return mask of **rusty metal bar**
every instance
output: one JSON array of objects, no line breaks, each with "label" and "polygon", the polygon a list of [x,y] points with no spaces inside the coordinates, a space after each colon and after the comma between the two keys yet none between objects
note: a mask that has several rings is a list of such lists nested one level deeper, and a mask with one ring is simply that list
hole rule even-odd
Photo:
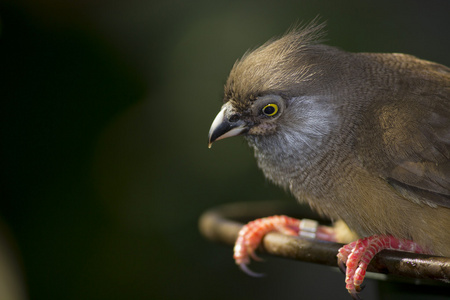
[{"label": "rusty metal bar", "polygon": [[[278,214],[283,214],[300,218],[320,219],[318,215],[306,208],[301,209],[297,206],[289,205],[282,202],[250,202],[246,203],[238,203],[221,206],[207,211],[200,217],[199,224],[201,233],[210,240],[227,244],[233,245],[238,236],[238,232],[245,222],[261,217]],[[376,255],[369,266],[368,271],[417,279],[430,279],[450,282],[450,258],[444,257],[385,250]],[[336,255],[342,244],[323,241],[306,239],[284,235],[277,233],[270,233],[263,239],[262,246],[257,250],[273,255],[296,260],[332,266],[338,265]],[[327,221],[321,219],[322,223]]]}]

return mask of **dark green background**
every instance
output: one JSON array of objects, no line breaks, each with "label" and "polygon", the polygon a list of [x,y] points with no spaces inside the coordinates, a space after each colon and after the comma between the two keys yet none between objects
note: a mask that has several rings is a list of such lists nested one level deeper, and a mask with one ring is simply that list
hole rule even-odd
[{"label": "dark green background", "polygon": [[[446,0],[411,1],[204,1],[101,1],[13,0],[1,2],[0,66],[2,175],[0,214],[15,238],[24,268],[27,292],[32,299],[350,299],[344,288],[343,275],[331,268],[267,257],[266,263],[253,263],[253,269],[269,274],[263,279],[246,277],[232,262],[232,248],[205,241],[198,232],[197,221],[202,211],[223,203],[260,200],[296,201],[266,181],[258,170],[250,150],[240,137],[216,143],[211,151],[207,147],[207,131],[221,104],[223,84],[234,61],[246,51],[283,32],[296,21],[308,21],[319,15],[328,22],[327,43],[354,52],[403,52],[450,66],[450,2]],[[378,294],[397,299],[392,290],[377,292],[377,281],[368,281],[363,299],[379,299]]]}]

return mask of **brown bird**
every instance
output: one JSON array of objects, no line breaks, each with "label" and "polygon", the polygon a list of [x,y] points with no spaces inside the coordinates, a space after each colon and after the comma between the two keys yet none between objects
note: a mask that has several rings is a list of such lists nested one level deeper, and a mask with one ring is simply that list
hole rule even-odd
[{"label": "brown bird", "polygon": [[[342,221],[352,230],[328,230],[321,226],[306,226],[306,232],[312,232],[314,236],[346,243],[357,240],[342,248],[338,256],[341,263],[347,263],[346,276],[347,289],[356,299],[369,261],[381,249],[390,249],[450,256],[450,68],[405,54],[351,53],[318,43],[324,24],[313,24],[293,30],[277,40],[271,40],[255,50],[247,53],[234,64],[225,86],[224,105],[212,124],[209,134],[209,146],[217,140],[242,134],[254,150],[258,165],[268,179],[290,191],[299,201],[309,203],[312,208],[336,221],[340,229],[344,228]],[[243,228],[235,247],[235,261],[244,268],[263,235],[272,230],[295,234],[296,220],[278,216],[252,222]]]}]

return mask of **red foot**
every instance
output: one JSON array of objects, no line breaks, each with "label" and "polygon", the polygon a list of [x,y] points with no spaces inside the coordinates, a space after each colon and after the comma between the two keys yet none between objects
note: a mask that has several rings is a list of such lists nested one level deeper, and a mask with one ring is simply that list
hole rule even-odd
[{"label": "red foot", "polygon": [[[261,260],[256,256],[255,251],[264,236],[269,232],[276,231],[287,235],[298,236],[307,236],[323,240],[336,241],[335,236],[334,229],[326,226],[316,226],[312,232],[309,223],[313,221],[295,219],[282,215],[263,218],[250,222],[241,229],[234,248],[234,259],[244,272],[253,276],[261,276],[262,274],[255,273],[248,269],[247,265],[250,263],[250,258]],[[341,248],[337,256],[339,265],[344,272],[346,264],[346,288],[354,299],[360,299],[358,295],[368,266],[373,257],[379,252],[385,249],[419,253],[431,253],[410,240],[400,240],[390,236],[385,236],[375,235],[360,239]],[[303,232],[303,225],[307,225]]]},{"label": "red foot", "polygon": [[343,270],[345,269],[344,264],[346,265],[346,278],[345,280],[347,289],[354,299],[360,299],[358,293],[361,289],[361,285],[364,279],[367,267],[374,256],[380,251],[385,249],[419,253],[430,253],[415,243],[409,240],[400,240],[390,236],[383,236],[375,235],[369,237],[363,238],[342,247],[337,255],[339,265]]},{"label": "red foot", "polygon": [[[240,230],[239,235],[234,248],[234,259],[244,272],[252,276],[261,276],[262,274],[255,273],[248,269],[247,265],[250,263],[250,258],[257,260],[261,259],[255,255],[255,250],[259,245],[263,237],[268,233],[274,231],[289,235],[295,236],[302,235],[301,225],[307,224],[308,220],[303,222],[300,220],[281,215],[279,216],[273,216],[254,220],[246,225]],[[324,240],[335,241],[334,232],[332,228],[324,226],[316,226],[314,229],[313,235],[319,239]],[[312,234],[310,233],[305,229],[306,233]]]}]

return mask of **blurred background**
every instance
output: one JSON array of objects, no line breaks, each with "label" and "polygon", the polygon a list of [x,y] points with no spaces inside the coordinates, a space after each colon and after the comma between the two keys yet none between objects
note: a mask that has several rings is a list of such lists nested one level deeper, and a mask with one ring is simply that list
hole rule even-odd
[{"label": "blurred background", "polygon": [[[403,52],[450,66],[450,2],[446,0],[352,1],[218,1],[87,0],[71,1],[45,0],[2,0],[0,6],[0,67],[2,171],[0,210],[1,222],[0,299],[350,299],[344,287],[344,276],[333,268],[267,257],[265,263],[253,263],[251,268],[269,275],[260,279],[251,278],[241,272],[232,261],[232,248],[207,241],[198,232],[198,217],[207,209],[225,203],[262,200],[295,201],[291,196],[267,182],[256,166],[252,153],[241,137],[215,143],[212,149],[207,149],[207,134],[212,121],[221,106],[223,85],[234,62],[247,50],[283,33],[296,21],[309,21],[318,15],[327,23],[327,43],[353,52]],[[363,299],[400,299],[395,290],[388,290],[376,281],[368,280]]]}]

